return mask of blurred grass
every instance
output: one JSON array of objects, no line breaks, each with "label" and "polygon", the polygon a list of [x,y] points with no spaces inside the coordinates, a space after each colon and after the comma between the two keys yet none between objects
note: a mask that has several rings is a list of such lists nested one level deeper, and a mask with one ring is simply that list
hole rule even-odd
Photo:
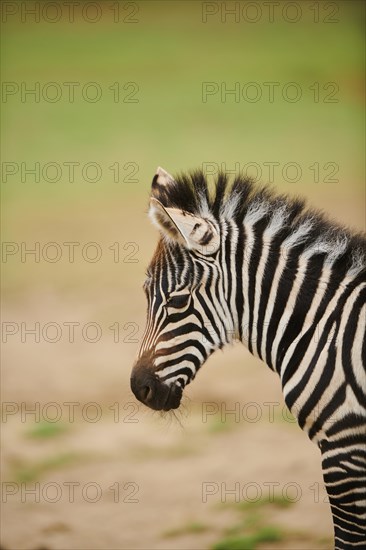
[{"label": "blurred grass", "polygon": [[[225,523],[229,525],[223,529],[222,524],[216,516],[212,521],[211,525],[194,521],[187,521],[181,525],[162,532],[162,538],[182,538],[181,545],[186,535],[199,535],[209,532],[218,534],[218,540],[209,546],[214,550],[254,550],[262,548],[287,548],[298,547],[299,543],[306,544],[310,547],[329,548],[332,538],[324,537],[317,539],[310,533],[285,527],[280,528],[270,524],[271,518],[274,508],[283,509],[296,504],[279,494],[275,494],[272,499],[262,498],[255,502],[243,501],[239,503],[231,503],[214,509],[214,515],[221,512],[226,508],[232,508],[240,518],[240,522],[236,521],[230,526],[230,520],[226,519]],[[271,543],[268,547],[267,543]]]},{"label": "blurred grass", "polygon": [[32,462],[28,461],[27,462],[15,460],[13,466],[13,470],[10,479],[19,483],[23,483],[37,481],[44,475],[50,472],[57,471],[61,468],[67,467],[78,463],[82,463],[85,461],[85,457],[72,452],[65,452],[50,456],[41,460]]},{"label": "blurred grass", "polygon": [[[30,289],[56,288],[61,294],[99,286],[118,287],[122,278],[127,289],[136,289],[136,281],[143,278],[141,262],[146,263],[157,235],[149,229],[145,214],[150,181],[158,163],[173,172],[199,167],[205,162],[224,163],[229,171],[239,162],[241,168],[249,162],[299,163],[304,174],[298,184],[284,181],[280,169],[276,171],[275,186],[278,190],[308,196],[315,206],[327,208],[342,222],[365,229],[364,184],[363,51],[362,2],[339,2],[339,22],[334,24],[312,23],[310,10],[304,10],[300,23],[292,24],[279,20],[271,24],[265,16],[259,24],[235,23],[230,17],[224,25],[217,16],[202,24],[200,2],[168,2],[142,1],[136,24],[112,23],[111,15],[94,26],[79,19],[74,23],[7,23],[2,32],[2,79],[20,84],[79,82],[74,103],[68,103],[65,87],[60,101],[54,103],[27,101],[22,103],[17,94],[2,104],[3,135],[2,156],[4,162],[24,163],[29,167],[54,161],[62,167],[62,178],[53,184],[42,179],[37,184],[31,175],[22,184],[19,172],[2,185],[2,235],[4,241],[26,242],[30,249],[35,242],[99,242],[103,247],[103,261],[93,264],[79,258],[73,263],[65,261],[65,256],[57,263],[19,261],[19,255],[9,258],[3,266],[3,287],[13,298]],[[226,83],[228,89],[240,82],[280,82],[274,104],[264,98],[256,103],[227,101],[222,104],[219,94],[202,102],[202,82]],[[114,265],[108,247],[116,240],[137,243],[140,249],[137,264]],[[108,88],[115,83],[137,82],[139,103],[114,103],[112,93]],[[338,103],[314,102],[310,86],[314,83],[336,82],[339,87]],[[339,164],[338,183],[315,183],[309,165],[333,162]],[[284,102],[280,92],[284,83],[296,81],[303,91],[303,98],[297,103]],[[88,82],[99,82],[103,95],[99,102],[89,103],[82,99],[80,88]],[[97,162],[102,170],[101,180],[91,184],[83,178],[81,168],[88,162]],[[130,172],[125,163],[135,163],[137,184],[121,181]],[[70,183],[65,162],[77,162],[75,181]],[[111,165],[120,164],[121,174],[119,183],[114,183]],[[261,179],[267,180],[267,169]]]},{"label": "blurred grass", "polygon": [[236,419],[229,416],[223,420],[219,418],[210,419],[209,424],[208,422],[207,429],[208,433],[213,434],[230,431],[235,428],[239,426],[239,423],[234,420]]},{"label": "blurred grass", "polygon": [[42,421],[35,424],[26,431],[26,436],[32,438],[41,440],[44,439],[50,439],[56,437],[65,433],[69,429],[69,425],[59,422],[54,422]]},{"label": "blurred grass", "polygon": [[[116,195],[123,205],[124,194],[138,195],[147,190],[154,169],[159,163],[174,171],[200,166],[203,161],[227,162],[230,167],[237,161],[274,160],[281,162],[338,161],[350,190],[361,193],[363,166],[363,65],[362,2],[341,2],[338,24],[313,24],[308,10],[299,23],[290,24],[280,20],[273,24],[264,19],[260,24],[235,23],[229,18],[224,25],[215,17],[206,24],[201,23],[201,2],[140,2],[139,24],[114,24],[109,20],[94,26],[80,20],[76,23],[10,25],[3,30],[3,77],[4,81],[49,82],[77,81],[83,84],[95,80],[103,87],[103,98],[95,104],[82,101],[78,92],[74,104],[63,99],[56,103],[22,103],[11,97],[3,107],[3,132],[8,136],[3,152],[4,160],[33,162],[100,161],[105,168],[117,160],[138,162],[140,184],[113,184],[105,180],[96,184],[59,182],[55,184],[13,183],[3,186],[5,199],[38,201],[40,196],[46,197],[52,209],[65,208],[68,200],[90,201],[93,195]],[[304,91],[304,99],[294,104],[279,100],[272,104],[265,100],[254,103],[229,101],[222,104],[217,96],[202,104],[201,87],[204,81],[226,82],[229,89],[236,82],[297,82]],[[314,81],[339,83],[339,103],[314,103],[309,87]],[[108,86],[116,82],[137,82],[139,103],[114,103]]]},{"label": "blurred grass", "polygon": [[248,509],[254,510],[256,508],[260,508],[267,505],[270,505],[281,508],[287,508],[294,504],[294,501],[283,495],[275,494],[271,496],[273,497],[261,498],[255,501],[243,501],[239,503],[238,507],[243,510]]},{"label": "blurred grass", "polygon": [[198,522],[192,521],[181,527],[176,528],[165,531],[162,535],[165,538],[173,538],[188,534],[198,534],[207,532],[210,528],[206,525]]},{"label": "blurred grass", "polygon": [[281,532],[278,528],[270,526],[266,526],[261,528],[255,533],[251,535],[226,538],[215,544],[212,548],[212,550],[255,550],[261,542],[275,542],[283,540],[283,536]]},{"label": "blurred grass", "polygon": [[[212,550],[254,550],[258,548],[267,548],[263,543],[280,543],[269,547],[278,548],[286,547],[291,548],[292,543],[300,541],[304,544],[308,543],[310,548],[314,542],[311,534],[289,528],[279,528],[273,525],[268,524],[268,519],[275,508],[282,509],[287,509],[296,503],[279,494],[275,494],[268,498],[261,498],[256,501],[242,501],[238,503],[225,503],[220,509],[231,508],[240,514],[240,521],[226,527],[222,533],[222,538],[212,546]],[[332,541],[326,537],[318,541],[320,548],[328,548]]]}]

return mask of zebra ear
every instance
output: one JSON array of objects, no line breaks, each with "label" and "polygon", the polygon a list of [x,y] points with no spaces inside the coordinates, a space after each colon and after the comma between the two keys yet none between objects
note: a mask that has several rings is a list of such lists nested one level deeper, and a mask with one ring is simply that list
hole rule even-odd
[{"label": "zebra ear", "polygon": [[151,195],[155,198],[166,203],[168,198],[169,188],[175,184],[175,181],[173,177],[161,167],[158,167],[154,176],[151,187]]},{"label": "zebra ear", "polygon": [[167,186],[175,181],[173,177],[169,173],[159,166],[156,171],[156,173],[153,179],[152,186],[152,188],[153,192],[156,187],[163,187],[163,188]]},{"label": "zebra ear", "polygon": [[197,251],[204,255],[212,255],[219,249],[220,243],[220,237],[215,226],[211,221],[181,210],[174,208],[164,207],[162,203],[154,198],[150,198],[150,204],[149,215],[153,222],[160,230],[166,238],[183,244],[186,248]]}]

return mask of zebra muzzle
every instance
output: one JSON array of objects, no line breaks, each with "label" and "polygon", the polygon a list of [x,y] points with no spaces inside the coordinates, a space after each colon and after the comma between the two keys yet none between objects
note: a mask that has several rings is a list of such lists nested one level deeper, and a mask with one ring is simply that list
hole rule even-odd
[{"label": "zebra muzzle", "polygon": [[131,389],[137,399],[144,404],[154,410],[164,410],[166,411],[178,408],[181,400],[183,390],[179,385],[175,384],[168,385],[157,378],[155,374],[148,368],[138,363],[133,368],[131,379]]}]

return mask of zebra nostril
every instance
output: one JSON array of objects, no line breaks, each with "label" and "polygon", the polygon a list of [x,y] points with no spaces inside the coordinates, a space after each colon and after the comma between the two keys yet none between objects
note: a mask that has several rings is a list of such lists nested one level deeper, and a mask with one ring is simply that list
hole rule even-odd
[{"label": "zebra nostril", "polygon": [[142,397],[144,401],[148,401],[152,398],[153,392],[152,387],[149,385],[145,385],[142,389]]},{"label": "zebra nostril", "polygon": [[143,403],[151,407],[155,400],[158,392],[157,384],[153,374],[143,365],[139,365],[135,366],[133,372],[131,376],[131,389],[137,399]]}]

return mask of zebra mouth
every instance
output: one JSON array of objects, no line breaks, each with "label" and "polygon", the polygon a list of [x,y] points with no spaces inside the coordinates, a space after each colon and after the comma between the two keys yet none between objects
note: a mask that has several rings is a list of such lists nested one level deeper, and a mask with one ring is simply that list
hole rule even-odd
[{"label": "zebra mouth", "polygon": [[169,387],[169,391],[164,405],[161,410],[168,411],[173,409],[177,409],[180,405],[180,403],[183,391],[181,387],[175,384],[173,384]]}]

